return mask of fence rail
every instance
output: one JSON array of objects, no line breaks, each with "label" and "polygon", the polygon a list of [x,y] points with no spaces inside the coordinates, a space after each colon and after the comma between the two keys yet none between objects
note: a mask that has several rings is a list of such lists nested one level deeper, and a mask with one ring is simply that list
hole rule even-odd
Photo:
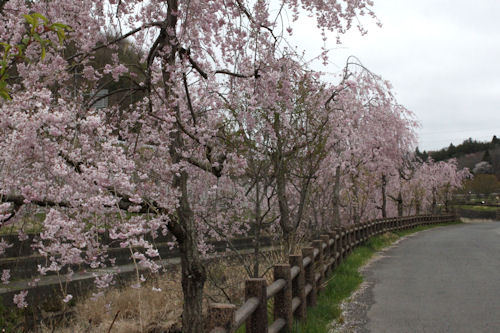
[{"label": "fence rail", "polygon": [[[356,246],[374,236],[389,231],[408,229],[418,226],[456,221],[457,217],[453,215],[425,215],[409,217],[381,219],[350,227],[338,228],[312,242],[311,246],[302,248],[300,255],[290,255],[288,264],[278,264],[274,266],[274,280],[269,286],[264,278],[252,278],[245,281],[245,301],[239,308],[231,304],[213,303],[209,305],[208,312],[207,328],[210,333],[230,333],[234,332],[245,324],[246,333],[268,333],[291,332],[294,318],[302,320],[306,318],[307,308],[316,304],[317,295],[321,290],[327,277]],[[267,303],[270,298],[274,298],[273,322],[268,324]]]}]

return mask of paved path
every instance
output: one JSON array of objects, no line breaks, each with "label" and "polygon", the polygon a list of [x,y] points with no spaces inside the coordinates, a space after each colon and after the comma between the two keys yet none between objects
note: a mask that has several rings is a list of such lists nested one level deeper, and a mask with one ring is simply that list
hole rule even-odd
[{"label": "paved path", "polygon": [[364,274],[369,287],[362,297],[369,307],[364,319],[365,325],[356,331],[367,332],[412,332],[500,332],[500,222],[491,222],[450,226],[422,232],[402,242],[397,246],[385,252],[383,257],[365,269]]}]

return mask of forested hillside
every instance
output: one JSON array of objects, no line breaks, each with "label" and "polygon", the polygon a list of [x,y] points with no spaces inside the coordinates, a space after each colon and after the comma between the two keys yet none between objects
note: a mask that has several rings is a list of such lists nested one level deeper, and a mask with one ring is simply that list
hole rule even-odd
[{"label": "forested hillside", "polygon": [[[487,142],[483,142],[475,140],[471,138],[465,140],[459,145],[455,146],[451,143],[448,147],[437,151],[429,152],[429,154],[435,161],[439,161],[446,160],[452,158],[458,158],[468,154],[478,153],[481,152],[485,152],[488,150],[493,150],[496,148],[500,147],[500,140],[494,135],[491,141]],[[427,155],[425,152],[421,155]]]},{"label": "forested hillside", "polygon": [[[457,159],[459,168],[468,168],[474,172],[474,169],[480,162],[487,162],[491,167],[475,170],[481,173],[495,174],[500,179],[500,141],[495,134],[491,141],[480,141],[469,138],[465,140],[460,144],[456,146],[451,143],[448,147],[436,151],[422,152],[417,148],[415,154],[425,161],[430,157],[435,161],[444,161],[453,158]],[[486,165],[485,163],[481,165]]]},{"label": "forested hillside", "polygon": [[483,142],[475,140],[471,138],[465,140],[460,144],[456,146],[452,144],[448,147],[437,151],[425,152],[420,152],[417,147],[416,154],[424,161],[431,157],[436,161],[444,161],[456,158],[459,169],[468,168],[475,176],[466,182],[463,189],[464,193],[473,193],[487,195],[500,192],[500,140],[495,135],[490,142]]}]

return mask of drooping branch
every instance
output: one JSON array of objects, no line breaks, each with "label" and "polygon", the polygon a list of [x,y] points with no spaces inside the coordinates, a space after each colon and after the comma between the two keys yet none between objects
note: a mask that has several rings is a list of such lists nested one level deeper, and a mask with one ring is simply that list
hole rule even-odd
[{"label": "drooping branch", "polygon": [[181,59],[182,60],[186,58],[186,56],[188,60],[191,65],[204,79],[208,79],[208,74],[194,61],[190,55],[190,51],[191,50],[180,47],[182,48],[179,48],[179,55]]},{"label": "drooping branch", "polygon": [[194,112],[194,111],[190,94],[188,85],[187,78],[185,73],[183,73],[183,83],[186,95],[186,96],[188,107],[189,110],[192,118],[193,124],[193,126],[196,126],[197,121],[196,120],[196,116]]},{"label": "drooping branch", "polygon": [[27,203],[30,203],[38,206],[51,207],[71,207],[70,203],[63,201],[56,201],[45,199],[27,200],[24,196],[20,195],[2,195],[0,198],[0,202],[7,203],[11,203],[15,206],[22,206]]},{"label": "drooping branch", "polygon": [[235,77],[242,78],[253,78],[257,79],[260,77],[259,70],[260,69],[255,69],[254,73],[245,75],[246,74],[235,73],[228,70],[217,70],[216,69],[215,74],[224,74]]},{"label": "drooping branch", "polygon": [[[179,55],[182,61],[186,57],[193,69],[195,69],[204,79],[208,79],[208,75],[206,71],[202,69],[200,65],[191,57],[191,50],[180,47],[179,50]],[[214,74],[223,74],[239,78],[254,78],[256,79],[260,78],[259,69],[255,69],[255,71],[251,74],[247,74],[237,73],[230,71],[226,69],[218,69],[220,70],[215,70]]]}]

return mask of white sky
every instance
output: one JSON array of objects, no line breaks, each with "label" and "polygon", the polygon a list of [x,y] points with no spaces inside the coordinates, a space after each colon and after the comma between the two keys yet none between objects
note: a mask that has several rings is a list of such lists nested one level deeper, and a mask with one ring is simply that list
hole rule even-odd
[{"label": "white sky", "polygon": [[[419,131],[419,149],[424,150],[434,150],[447,146],[452,142],[456,145],[469,137],[479,140],[490,140],[494,134],[500,135],[500,0],[375,0],[374,10],[383,25],[380,29],[367,17],[363,18],[363,24],[369,33],[362,37],[356,28],[342,37],[342,45],[336,45],[333,35],[328,41],[327,47],[331,49],[330,58],[333,64],[328,67],[314,66],[319,70],[337,73],[349,55],[355,55],[368,68],[393,84],[398,101],[414,112],[421,125]],[[312,57],[318,54],[323,43],[312,19],[304,19],[293,25],[294,32],[292,38],[299,48],[306,50],[306,56]]]}]

